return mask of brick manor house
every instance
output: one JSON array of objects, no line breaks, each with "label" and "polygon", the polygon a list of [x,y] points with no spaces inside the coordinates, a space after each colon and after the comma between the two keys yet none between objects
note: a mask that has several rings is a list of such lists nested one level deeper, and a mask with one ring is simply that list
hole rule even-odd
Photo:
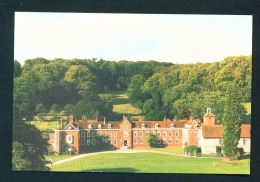
[{"label": "brick manor house", "polygon": [[[51,144],[55,152],[60,153],[62,143],[65,142],[76,149],[76,153],[80,153],[97,145],[101,145],[97,139],[97,135],[109,136],[109,140],[114,148],[126,148],[124,147],[136,148],[149,147],[146,142],[146,138],[150,132],[155,134],[161,139],[157,142],[163,144],[167,147],[184,147],[186,142],[189,145],[195,145],[201,148],[202,153],[216,153],[216,146],[221,145],[221,137],[223,126],[221,125],[215,125],[215,116],[211,112],[211,108],[207,108],[207,112],[203,117],[203,123],[200,124],[191,117],[187,120],[178,120],[169,121],[171,120],[155,121],[143,121],[141,116],[136,122],[130,122],[124,115],[122,121],[116,122],[107,122],[104,117],[104,121],[98,121],[98,117],[94,120],[87,120],[86,116],[82,116],[82,120],[75,121],[72,114],[69,117],[69,124],[62,129],[58,130],[54,130],[54,133],[49,134],[49,144]],[[250,145],[251,141],[250,136],[251,124],[241,124],[241,136],[238,146],[239,148],[243,148],[245,152],[250,152]]]}]

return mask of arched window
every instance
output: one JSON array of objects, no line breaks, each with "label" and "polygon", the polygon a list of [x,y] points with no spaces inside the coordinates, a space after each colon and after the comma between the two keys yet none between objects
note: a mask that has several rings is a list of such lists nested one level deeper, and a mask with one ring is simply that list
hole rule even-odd
[{"label": "arched window", "polygon": [[98,128],[101,129],[101,124],[98,124]]},{"label": "arched window", "polygon": [[111,124],[108,124],[108,128],[111,129]]},{"label": "arched window", "polygon": [[155,128],[158,128],[159,125],[157,124],[155,124]]},{"label": "arched window", "polygon": [[143,122],[142,127],[143,128],[145,128],[145,124]]}]

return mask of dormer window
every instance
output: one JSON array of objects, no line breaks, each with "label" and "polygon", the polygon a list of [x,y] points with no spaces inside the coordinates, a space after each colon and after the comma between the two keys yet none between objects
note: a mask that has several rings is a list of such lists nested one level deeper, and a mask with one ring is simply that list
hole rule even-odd
[{"label": "dormer window", "polygon": [[88,127],[90,130],[92,128],[91,124],[89,124]]},{"label": "dormer window", "polygon": [[143,128],[145,128],[145,124],[143,122],[142,127]]},{"label": "dormer window", "polygon": [[127,130],[128,128],[128,126],[124,126],[124,129]]},{"label": "dormer window", "polygon": [[98,128],[101,129],[101,124],[98,124]]},{"label": "dormer window", "polygon": [[108,128],[111,129],[111,124],[108,124]]},{"label": "dormer window", "polygon": [[155,124],[155,128],[158,128],[159,125],[157,124]]},{"label": "dormer window", "polygon": [[71,130],[71,127],[68,127],[68,130]]},{"label": "dormer window", "polygon": [[173,123],[169,126],[172,128],[174,128],[174,124]]}]

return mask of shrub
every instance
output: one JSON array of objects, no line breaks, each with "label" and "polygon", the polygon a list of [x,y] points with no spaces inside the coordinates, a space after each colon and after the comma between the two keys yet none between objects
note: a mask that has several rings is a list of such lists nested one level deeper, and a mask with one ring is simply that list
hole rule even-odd
[{"label": "shrub", "polygon": [[221,154],[221,146],[216,146],[216,152],[217,154]]},{"label": "shrub", "polygon": [[191,155],[198,152],[198,147],[194,145],[190,146],[186,146],[184,149],[184,151],[191,154]]},{"label": "shrub", "polygon": [[242,148],[238,148],[238,152],[240,157],[242,157],[244,153],[244,149]]}]

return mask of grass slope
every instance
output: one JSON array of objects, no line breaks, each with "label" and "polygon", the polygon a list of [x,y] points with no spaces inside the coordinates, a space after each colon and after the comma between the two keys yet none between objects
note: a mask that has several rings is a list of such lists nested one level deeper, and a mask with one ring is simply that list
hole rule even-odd
[{"label": "grass slope", "polygon": [[[70,171],[83,172],[115,172],[138,173],[188,173],[221,174],[249,174],[249,170],[250,166],[249,159],[239,161],[235,161],[234,165],[232,166],[227,162],[223,161],[226,159],[218,158],[209,158],[172,156],[172,155],[153,153],[125,153],[121,154],[99,154],[90,156],[59,164],[51,166],[51,171],[65,171],[72,172]],[[217,165],[214,167],[213,162]]]},{"label": "grass slope", "polygon": [[140,109],[135,107],[131,104],[130,103],[129,99],[125,92],[121,91],[112,91],[108,93],[112,95],[113,103],[113,112],[117,113],[118,114],[138,115],[141,111]]}]

